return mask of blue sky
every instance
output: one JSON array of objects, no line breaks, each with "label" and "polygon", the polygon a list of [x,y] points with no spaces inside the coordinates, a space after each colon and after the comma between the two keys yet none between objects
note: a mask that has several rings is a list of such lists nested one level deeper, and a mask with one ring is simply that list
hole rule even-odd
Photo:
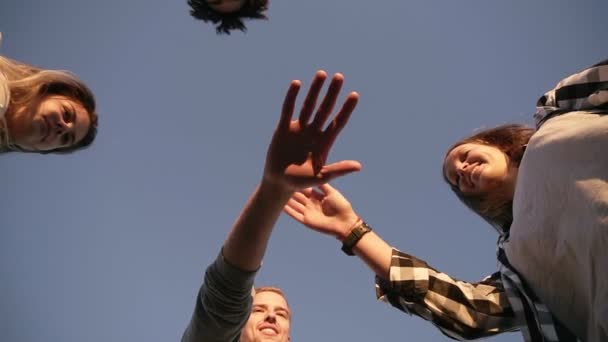
[{"label": "blue sky", "polygon": [[[300,78],[306,89],[317,68],[345,74],[344,94],[354,89],[361,94],[359,105],[334,147],[329,160],[356,159],[363,163],[363,171],[334,182],[368,223],[392,245],[428,261],[432,266],[462,280],[475,281],[495,271],[495,232],[458,202],[443,182],[439,170],[448,145],[477,129],[510,122],[531,123],[536,99],[565,76],[607,57],[608,5],[605,1],[386,1],[381,3],[357,0],[270,1],[269,21],[248,23],[249,33],[216,37],[213,28],[189,17],[186,1],[136,0],[1,0],[0,29],[4,36],[1,54],[48,68],[68,69],[78,74],[96,93],[100,118],[99,135],[92,149],[69,156],[3,155],[0,159],[3,186],[0,202],[0,338],[4,341],[177,341],[190,317],[204,268],[217,254],[227,232],[261,176],[265,153],[289,81]],[[426,321],[405,315],[375,300],[372,273],[357,259],[344,256],[336,240],[310,232],[283,214],[276,227],[257,284],[282,286],[293,308],[292,341],[437,341],[446,339]],[[507,334],[492,341],[520,341],[520,334]]]}]

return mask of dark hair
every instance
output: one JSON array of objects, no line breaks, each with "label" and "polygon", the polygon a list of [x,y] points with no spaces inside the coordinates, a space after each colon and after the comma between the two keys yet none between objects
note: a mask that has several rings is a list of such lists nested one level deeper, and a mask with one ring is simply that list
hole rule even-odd
[{"label": "dark hair", "polygon": [[[528,142],[535,131],[533,128],[519,124],[508,124],[499,126],[494,128],[483,130],[459,141],[450,147],[446,155],[458,146],[469,143],[476,143],[496,147],[508,156],[510,165],[513,162],[518,167],[522,159]],[[457,197],[470,209],[479,215],[494,226],[504,232],[508,231],[513,219],[512,206],[513,198],[504,195],[503,191],[494,191],[493,193],[475,194],[463,194],[460,189],[449,182],[444,172],[442,172],[443,177]]]},{"label": "dark hair", "polygon": [[241,19],[261,19],[265,20],[268,18],[262,12],[268,9],[268,0],[244,0],[244,4],[238,11],[230,13],[221,13],[212,9],[207,2],[207,0],[188,0],[188,4],[191,8],[190,13],[192,17],[207,22],[211,21],[214,25],[220,23],[216,28],[216,34],[228,34],[229,36],[231,30],[239,30],[245,32],[248,30]]}]

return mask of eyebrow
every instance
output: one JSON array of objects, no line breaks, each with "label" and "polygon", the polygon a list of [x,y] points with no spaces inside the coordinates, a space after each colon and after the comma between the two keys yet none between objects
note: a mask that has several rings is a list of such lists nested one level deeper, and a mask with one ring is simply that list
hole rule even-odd
[{"label": "eyebrow", "polygon": [[[281,306],[277,306],[276,308],[275,306],[275,311],[283,311],[287,313],[290,317],[291,314],[288,308]],[[266,304],[253,304],[252,308],[261,308],[268,309],[268,305]]]}]

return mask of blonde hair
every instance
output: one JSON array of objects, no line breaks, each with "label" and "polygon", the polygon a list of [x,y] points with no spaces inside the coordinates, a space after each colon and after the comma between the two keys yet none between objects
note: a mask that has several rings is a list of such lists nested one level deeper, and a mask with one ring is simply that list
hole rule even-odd
[{"label": "blonde hair", "polygon": [[10,92],[10,100],[5,116],[13,115],[22,108],[36,104],[48,96],[55,95],[64,96],[81,104],[89,115],[91,124],[87,133],[83,139],[75,145],[46,152],[66,153],[87,147],[92,143],[96,136],[98,120],[94,96],[91,90],[73,74],[67,71],[41,69],[37,67],[16,61],[6,57],[0,56],[0,71],[7,79]]},{"label": "blonde hair", "polygon": [[[257,294],[263,292],[271,292],[276,293],[283,297],[283,298],[287,304],[288,309],[291,311],[291,309],[288,302],[285,294],[280,288],[269,286],[263,286],[259,287],[254,288],[255,294]],[[290,315],[291,317],[291,312]]]}]

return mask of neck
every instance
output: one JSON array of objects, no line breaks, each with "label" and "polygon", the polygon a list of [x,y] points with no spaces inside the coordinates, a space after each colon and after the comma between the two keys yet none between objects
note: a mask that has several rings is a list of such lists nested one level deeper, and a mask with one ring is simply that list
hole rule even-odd
[{"label": "neck", "polygon": [[0,121],[0,149],[7,150],[16,150],[20,140],[20,137],[24,136],[25,128],[19,123],[23,121],[19,116],[24,115],[23,110],[21,110],[16,112],[11,110],[13,108],[9,107],[5,115]]},{"label": "neck", "polygon": [[5,129],[10,140],[11,144],[19,144],[27,134],[28,127],[23,123],[30,120],[26,117],[29,112],[27,107],[22,107],[17,110],[10,110],[15,108],[9,108],[6,113],[5,118]]},{"label": "neck", "polygon": [[518,166],[512,165],[509,166],[508,183],[508,187],[506,190],[509,195],[510,199],[514,198],[514,194],[516,186],[517,180],[518,170]]},{"label": "neck", "polygon": [[9,134],[7,122],[5,117],[4,116],[0,118],[0,151],[10,150],[11,142],[10,136]]}]

